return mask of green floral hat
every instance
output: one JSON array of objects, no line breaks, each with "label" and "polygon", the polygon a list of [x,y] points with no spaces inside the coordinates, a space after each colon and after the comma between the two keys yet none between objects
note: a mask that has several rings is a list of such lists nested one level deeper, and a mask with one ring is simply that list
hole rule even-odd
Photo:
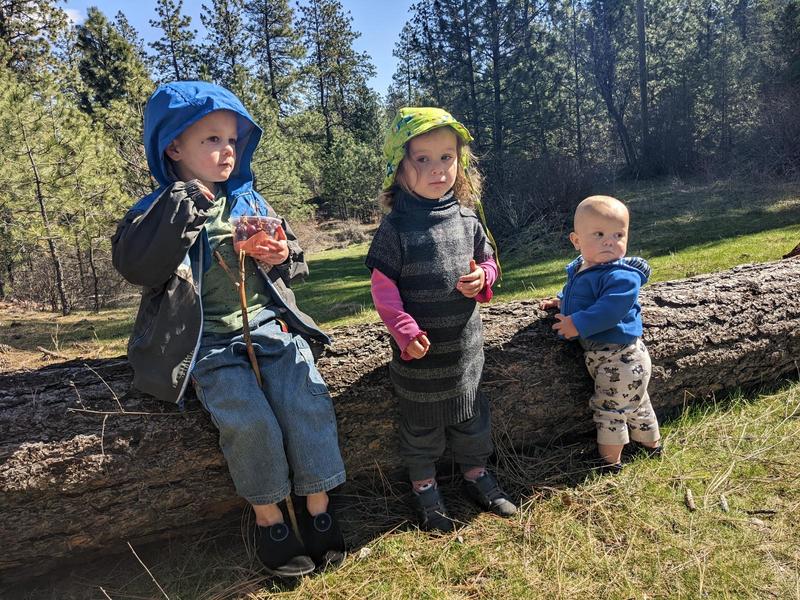
[{"label": "green floral hat", "polygon": [[[399,110],[392,123],[384,145],[384,157],[386,161],[386,173],[383,183],[383,191],[389,190],[394,184],[397,170],[401,161],[405,155],[405,145],[411,139],[437,128],[446,126],[451,127],[464,144],[469,144],[473,139],[467,128],[446,111],[435,107],[404,107]],[[460,161],[461,166],[465,171],[469,165],[467,152],[461,154]]]}]

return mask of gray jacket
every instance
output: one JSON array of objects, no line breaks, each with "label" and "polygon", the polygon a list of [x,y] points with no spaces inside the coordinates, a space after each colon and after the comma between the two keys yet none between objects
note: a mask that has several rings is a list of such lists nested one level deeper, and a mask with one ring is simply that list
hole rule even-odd
[{"label": "gray jacket", "polygon": [[[201,299],[203,274],[211,264],[211,252],[204,226],[211,203],[190,184],[176,182],[146,197],[129,210],[118,226],[112,241],[112,258],[115,268],[131,283],[142,286],[142,296],[133,331],[128,343],[128,358],[134,370],[133,386],[164,401],[181,402],[202,337],[203,309]],[[296,237],[286,223],[282,220],[288,238],[289,256],[286,262],[261,272],[284,320],[292,331],[301,335],[318,348],[331,341],[308,316],[298,309],[290,283],[307,275],[308,269]],[[250,188],[233,196],[231,214],[258,213],[278,217],[260,195]]]}]

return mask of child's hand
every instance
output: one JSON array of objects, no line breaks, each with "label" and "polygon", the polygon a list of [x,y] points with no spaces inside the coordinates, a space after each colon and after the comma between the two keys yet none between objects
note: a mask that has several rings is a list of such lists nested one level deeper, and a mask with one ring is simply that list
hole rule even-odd
[{"label": "child's hand", "polygon": [[251,256],[258,261],[270,265],[275,265],[283,263],[288,257],[289,253],[286,235],[282,227],[277,227],[274,238],[270,238],[264,231],[260,231],[251,237],[241,246],[245,253]]},{"label": "child's hand", "polygon": [[213,201],[215,197],[213,193],[198,179],[194,179],[186,182],[185,187],[186,192],[190,197],[194,197],[194,194],[200,192],[208,201]]},{"label": "child's hand", "polygon": [[549,298],[541,301],[539,305],[540,310],[549,310],[555,308],[560,309],[560,298]]},{"label": "child's hand", "polygon": [[579,333],[574,324],[571,316],[565,316],[561,313],[554,315],[558,322],[551,328],[568,339],[571,339],[579,336]]},{"label": "child's hand", "polygon": [[409,343],[405,350],[406,353],[415,359],[419,359],[425,356],[430,347],[430,343],[426,335],[422,334]]},{"label": "child's hand", "polygon": [[473,298],[485,287],[485,273],[482,268],[477,266],[475,260],[471,259],[469,264],[470,272],[466,275],[460,277],[456,287],[466,298]]}]

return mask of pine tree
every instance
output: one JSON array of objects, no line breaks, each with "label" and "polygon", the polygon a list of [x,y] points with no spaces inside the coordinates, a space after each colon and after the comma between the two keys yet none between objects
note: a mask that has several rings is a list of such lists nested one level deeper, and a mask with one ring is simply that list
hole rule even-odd
[{"label": "pine tree", "polygon": [[251,49],[252,57],[258,66],[259,77],[264,83],[275,102],[280,106],[285,105],[290,98],[293,86],[299,77],[299,62],[306,52],[300,40],[300,36],[293,24],[294,13],[287,0],[252,0],[245,4],[244,8],[249,20],[246,26],[252,40]]},{"label": "pine tree", "polygon": [[197,77],[200,56],[198,48],[195,44],[196,30],[191,29],[191,16],[182,14],[183,0],[157,0],[156,11],[158,18],[149,20],[150,26],[163,30],[163,37],[149,44],[156,54],[154,62],[159,81],[164,82],[172,80],[189,80]]},{"label": "pine tree", "polygon": [[361,116],[352,109],[356,98],[367,79],[376,72],[367,54],[355,52],[353,42],[361,35],[352,29],[352,19],[338,0],[309,0],[308,4],[301,5],[301,25],[308,50],[306,68],[313,82],[315,108],[323,115],[325,126],[326,147],[330,151],[334,140],[334,129],[336,125],[352,126]]},{"label": "pine tree", "polygon": [[77,26],[77,38],[76,45],[79,53],[78,70],[85,85],[80,101],[83,109],[90,114],[100,108],[108,109],[114,100],[121,100],[139,102],[146,100],[151,84],[146,67],[141,61],[137,48],[126,40],[98,9],[91,6],[88,10],[86,22]]},{"label": "pine tree", "polygon": [[214,81],[237,92],[244,92],[244,80],[247,79],[249,66],[247,60],[248,37],[243,18],[243,0],[211,0],[211,5],[202,4],[201,20],[207,31],[206,42],[202,48],[203,60]]},{"label": "pine tree", "polygon": [[[84,235],[91,234],[89,247],[94,255],[107,244],[107,234],[112,226],[111,222],[122,210],[120,204],[127,202],[119,188],[119,160],[112,146],[104,141],[102,132],[59,91],[55,81],[45,81],[36,87],[24,82],[16,82],[6,74],[1,76],[0,105],[16,107],[14,111],[3,112],[0,122],[0,130],[9,142],[10,165],[1,168],[6,185],[5,209],[10,217],[5,233],[13,242],[14,253],[10,258],[16,272],[15,295],[36,299],[48,298],[53,308],[67,315],[84,294],[83,280],[72,272],[81,262],[70,258],[69,247],[74,243],[78,255],[82,257]],[[94,260],[94,286],[99,306],[101,282],[109,277],[110,261],[104,271]],[[80,214],[97,221],[98,227],[75,227]]]},{"label": "pine tree", "polygon": [[4,0],[0,5],[0,50],[2,50],[2,63],[16,72],[36,77],[38,70],[49,60],[49,54],[59,35],[66,29],[67,23],[66,13],[52,0]]},{"label": "pine tree", "polygon": [[76,59],[81,81],[77,89],[79,106],[112,138],[125,165],[124,189],[134,198],[147,193],[152,187],[142,145],[142,118],[144,105],[154,85],[139,57],[136,48],[126,40],[99,10],[90,7],[87,20],[76,28]]}]

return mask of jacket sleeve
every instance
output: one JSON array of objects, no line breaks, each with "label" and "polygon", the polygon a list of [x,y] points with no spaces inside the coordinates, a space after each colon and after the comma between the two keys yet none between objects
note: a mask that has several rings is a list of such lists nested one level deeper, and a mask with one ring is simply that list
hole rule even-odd
[{"label": "jacket sleeve", "polygon": [[164,284],[181,263],[202,230],[212,203],[191,183],[176,182],[163,190],[147,209],[141,210],[134,207],[124,216],[112,238],[112,261],[115,268],[132,284],[156,288]]},{"label": "jacket sleeve", "polygon": [[571,314],[573,322],[581,337],[585,338],[598,333],[612,328],[628,313],[637,301],[641,280],[638,274],[627,271],[615,271],[607,280],[603,282],[598,299],[594,304],[583,310]]},{"label": "jacket sleeve", "polygon": [[302,282],[309,273],[309,269],[304,257],[304,253],[295,234],[284,218],[280,217],[287,237],[287,245],[289,250],[289,254],[286,260],[282,263],[272,268],[276,269],[287,286],[297,282]]}]

